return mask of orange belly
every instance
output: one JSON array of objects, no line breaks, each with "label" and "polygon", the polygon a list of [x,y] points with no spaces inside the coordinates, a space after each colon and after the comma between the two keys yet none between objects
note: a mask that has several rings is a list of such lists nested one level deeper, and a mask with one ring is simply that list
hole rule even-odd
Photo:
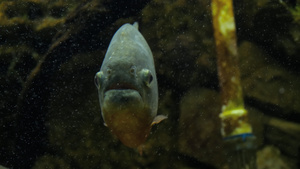
[{"label": "orange belly", "polygon": [[107,126],[108,126],[113,134],[117,136],[120,141],[125,145],[132,148],[135,148],[144,143],[150,132],[152,119],[150,109],[146,108],[138,109],[131,109],[133,108],[127,109],[119,109],[117,108],[113,110],[103,110],[103,117]]}]

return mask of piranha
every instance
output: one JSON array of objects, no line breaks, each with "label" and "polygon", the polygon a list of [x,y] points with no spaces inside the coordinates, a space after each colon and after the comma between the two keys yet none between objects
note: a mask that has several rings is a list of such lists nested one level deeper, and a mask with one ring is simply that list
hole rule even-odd
[{"label": "piranha", "polygon": [[95,78],[95,83],[98,90],[99,99],[104,125],[108,127],[115,136],[125,145],[132,148],[137,148],[144,143],[151,130],[151,126],[167,118],[166,116],[160,115],[157,116],[158,100],[158,89],[157,80],[153,57],[151,50],[143,36],[138,30],[138,23],[132,24],[123,24],[114,35],[110,43],[101,67],[99,72],[96,73]]}]

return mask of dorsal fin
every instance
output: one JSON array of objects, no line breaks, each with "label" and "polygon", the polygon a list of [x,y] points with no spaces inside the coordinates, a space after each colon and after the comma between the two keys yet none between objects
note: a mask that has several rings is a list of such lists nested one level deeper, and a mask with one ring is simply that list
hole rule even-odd
[{"label": "dorsal fin", "polygon": [[138,31],[139,24],[138,26],[138,22],[134,22],[133,25]]}]

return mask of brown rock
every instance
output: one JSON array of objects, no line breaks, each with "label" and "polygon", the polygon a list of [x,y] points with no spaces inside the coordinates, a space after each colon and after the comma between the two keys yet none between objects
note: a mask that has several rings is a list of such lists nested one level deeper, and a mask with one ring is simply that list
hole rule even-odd
[{"label": "brown rock", "polygon": [[300,80],[297,75],[290,72],[281,67],[274,62],[269,56],[256,46],[249,42],[242,42],[239,48],[241,76],[242,84],[245,96],[253,100],[265,109],[270,109],[265,106],[270,106],[276,108],[275,112],[265,112],[268,113],[273,113],[273,115],[289,117],[288,116],[294,117],[295,116],[299,116],[300,108],[300,92],[299,88],[300,84]]},{"label": "brown rock", "polygon": [[[215,91],[202,88],[204,89],[192,89],[182,98],[180,106],[179,133],[179,151],[189,155],[195,157],[201,161],[212,164],[218,167],[222,166],[224,163],[224,159],[222,151],[222,140],[220,132],[220,124],[219,115],[221,108],[220,99],[219,94]],[[219,163],[215,163],[216,160]]]},{"label": "brown rock", "polygon": [[257,152],[257,168],[260,169],[290,169],[287,164],[283,161],[281,155],[280,156],[280,152],[276,147],[270,146],[266,146],[261,150]]}]

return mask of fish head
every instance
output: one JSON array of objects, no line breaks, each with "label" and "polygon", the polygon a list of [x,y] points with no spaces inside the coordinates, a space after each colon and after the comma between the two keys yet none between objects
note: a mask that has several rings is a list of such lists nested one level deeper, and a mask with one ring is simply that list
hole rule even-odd
[{"label": "fish head", "polygon": [[98,90],[100,105],[104,108],[109,105],[106,103],[116,104],[117,107],[124,106],[129,106],[133,105],[135,108],[140,107],[151,107],[150,116],[153,117],[156,115],[156,106],[155,102],[157,101],[157,86],[156,77],[151,70],[144,67],[128,60],[124,60],[120,59],[112,59],[108,64],[103,66],[100,71],[96,73],[95,78],[95,83]]}]

